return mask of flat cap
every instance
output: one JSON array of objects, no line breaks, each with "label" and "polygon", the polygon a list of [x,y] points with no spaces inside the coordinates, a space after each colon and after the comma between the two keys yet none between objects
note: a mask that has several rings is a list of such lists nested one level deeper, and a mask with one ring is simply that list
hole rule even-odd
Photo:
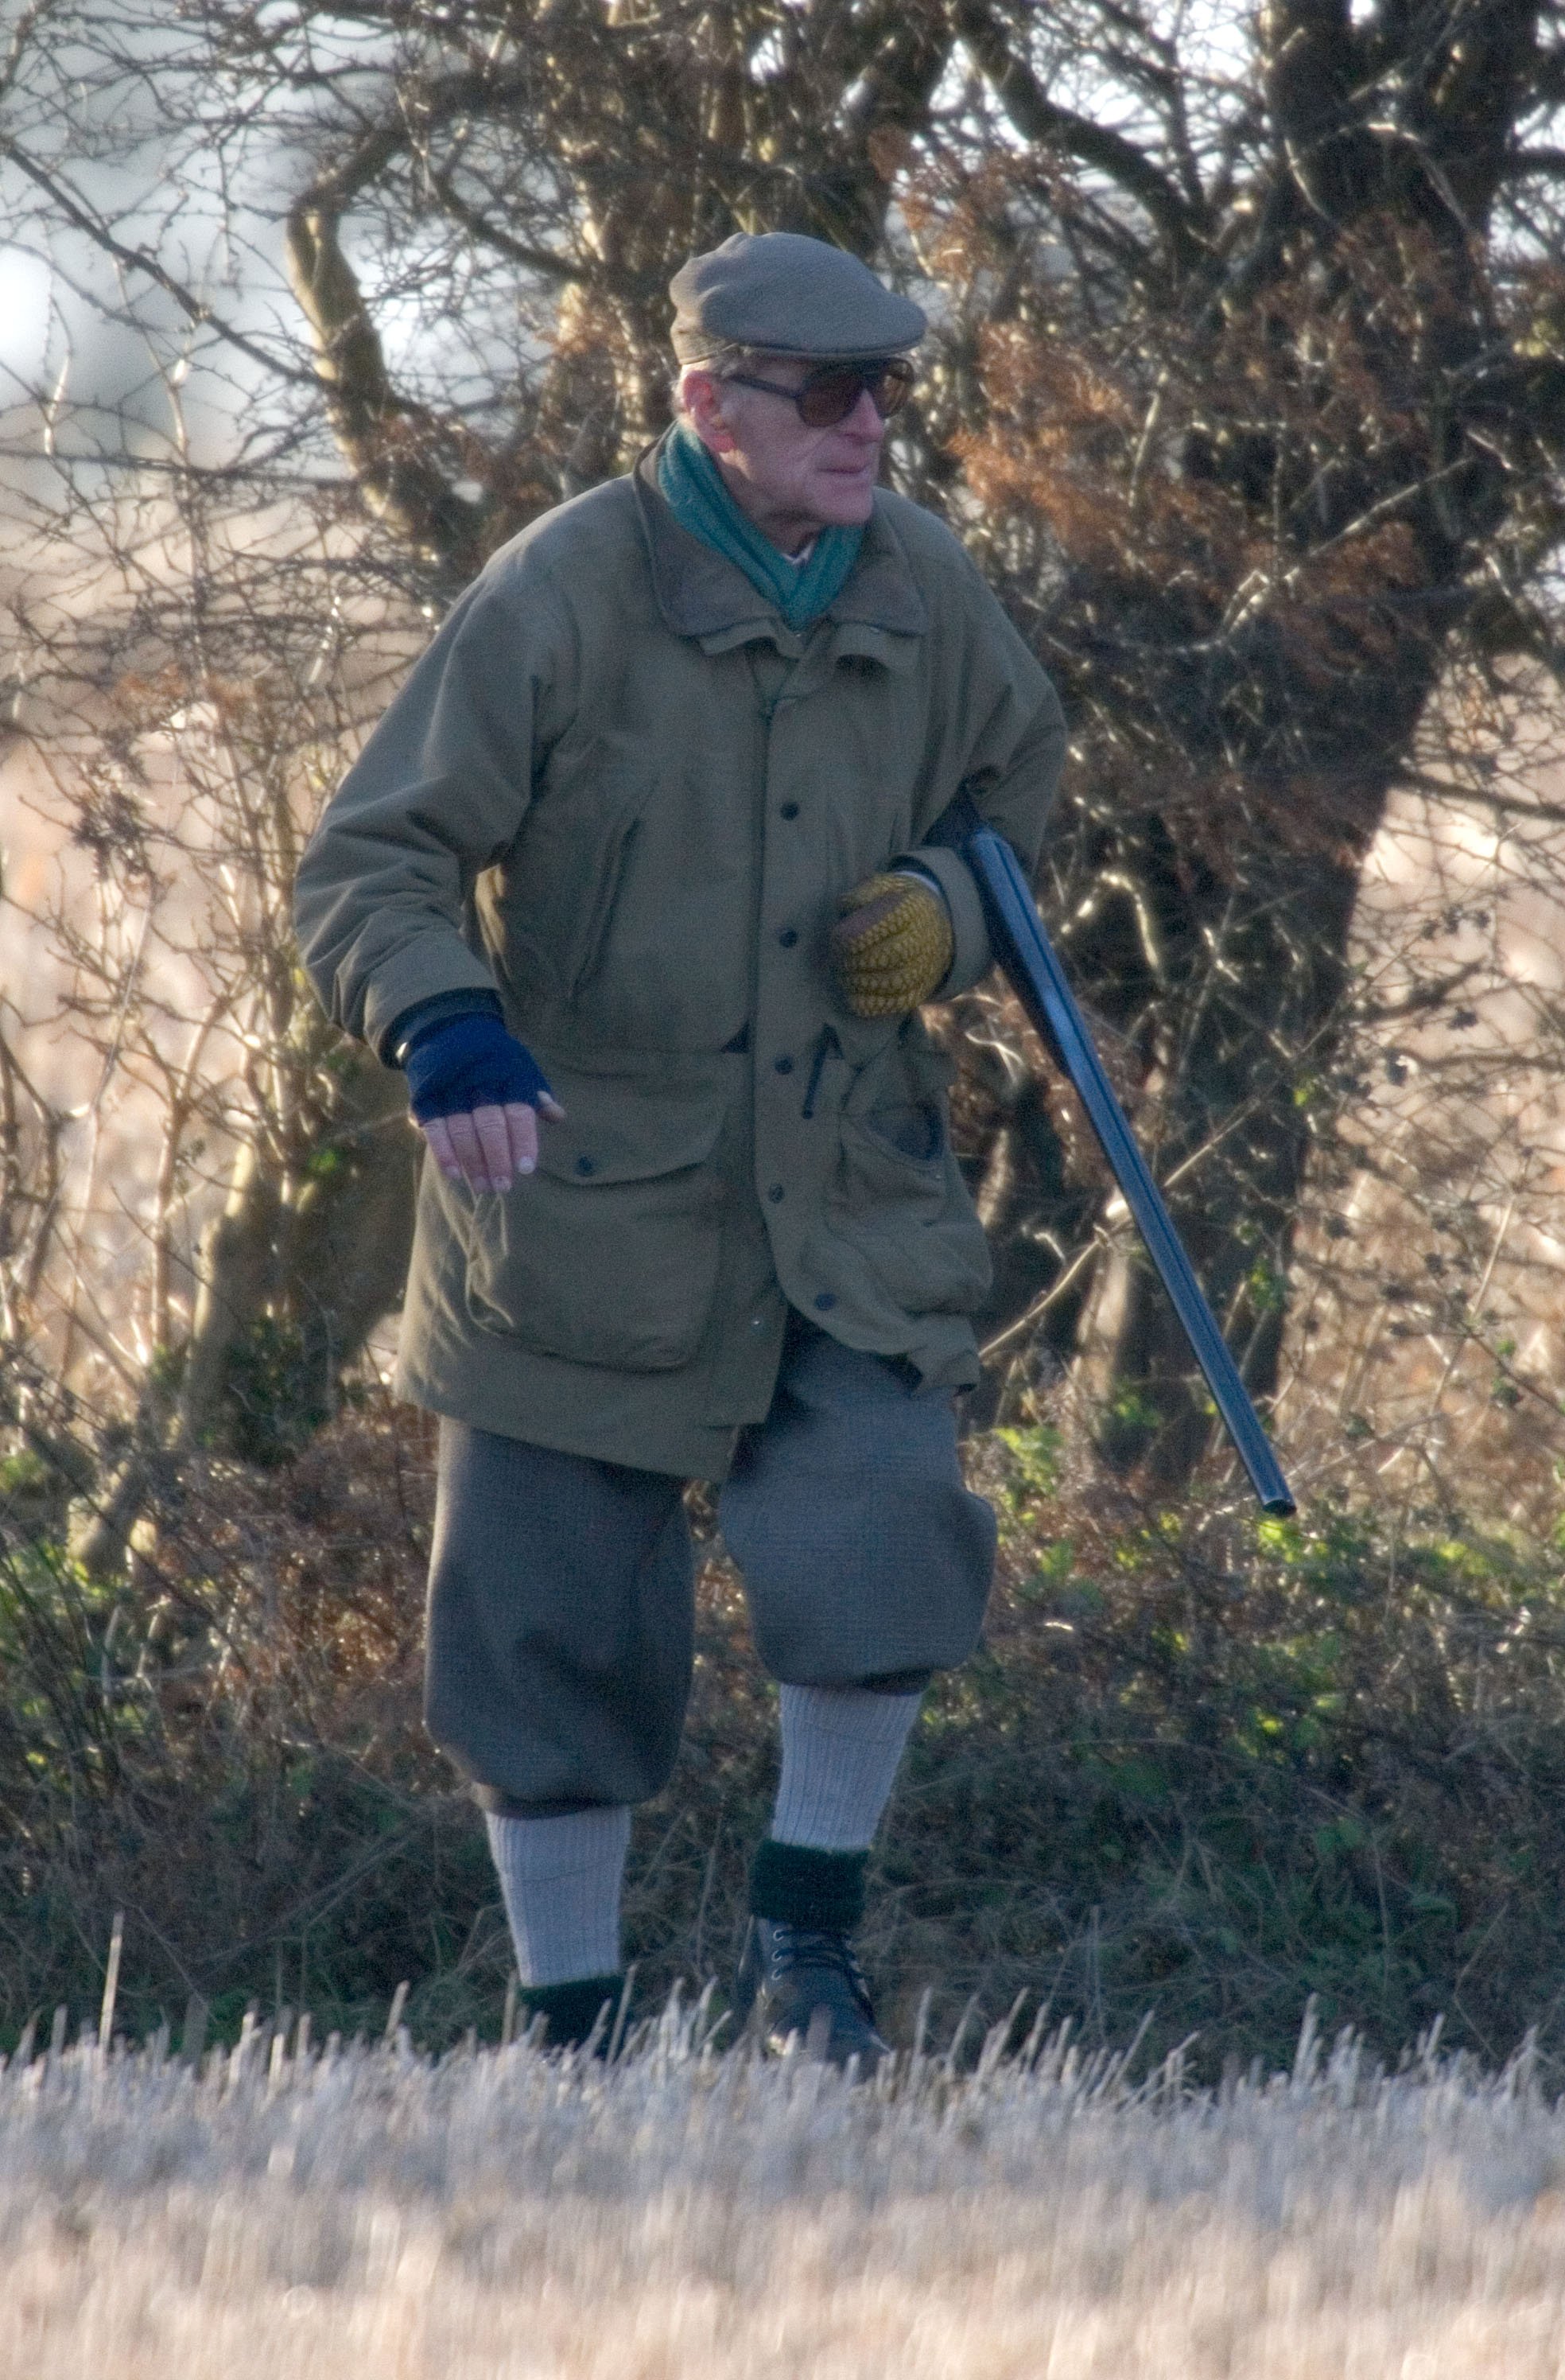
[{"label": "flat cap", "polygon": [[914,302],[892,292],[856,257],[822,240],[792,233],[734,234],[716,249],[689,260],[673,276],[669,290],[677,310],[671,337],[681,364],[696,363],[732,346],[823,359],[874,358],[902,353],[919,342],[927,328],[927,317]]}]

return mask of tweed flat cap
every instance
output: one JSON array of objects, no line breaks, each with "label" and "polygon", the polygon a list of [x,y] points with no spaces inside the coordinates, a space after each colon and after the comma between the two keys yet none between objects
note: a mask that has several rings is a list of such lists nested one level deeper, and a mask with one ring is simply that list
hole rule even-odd
[{"label": "tweed flat cap", "polygon": [[903,353],[921,340],[928,320],[916,304],[891,291],[857,257],[819,239],[788,232],[759,235],[734,234],[716,249],[687,261],[669,284],[676,310],[672,336],[681,364],[696,363],[732,346],[821,359],[875,358]]}]

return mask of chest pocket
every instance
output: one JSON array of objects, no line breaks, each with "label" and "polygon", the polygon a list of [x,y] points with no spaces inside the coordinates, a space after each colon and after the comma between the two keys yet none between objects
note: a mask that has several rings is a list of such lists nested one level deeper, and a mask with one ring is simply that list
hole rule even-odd
[{"label": "chest pocket", "polygon": [[642,827],[643,811],[654,787],[646,766],[619,766],[547,790],[530,811],[521,839],[479,892],[480,909],[486,912],[486,941],[495,964],[515,990],[519,977],[534,969],[558,998],[573,1002],[601,968],[613,917]]},{"label": "chest pocket", "polygon": [[502,1195],[449,1194],[466,1207],[467,1303],[472,1321],[537,1353],[632,1372],[673,1369],[694,1359],[705,1334],[716,1292],[725,1191],[713,1160],[725,1114],[722,1093],[596,1075],[576,1075],[551,1064],[549,1075],[568,1116],[564,1123],[541,1123],[540,1169]]}]

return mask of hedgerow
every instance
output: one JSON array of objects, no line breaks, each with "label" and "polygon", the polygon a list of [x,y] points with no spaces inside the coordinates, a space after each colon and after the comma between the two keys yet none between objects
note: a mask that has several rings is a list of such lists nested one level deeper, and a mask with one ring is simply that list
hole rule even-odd
[{"label": "hedgerow", "polygon": [[[1556,1881],[1565,1865],[1565,1544],[1485,1532],[1446,1512],[1403,1524],[1322,1498],[1292,1523],[1258,1520],[1215,1490],[1165,1510],[1071,1469],[1049,1430],[1023,1427],[974,1439],[971,1473],[1001,1515],[1001,1564],[984,1650],[930,1692],[875,1862],[866,1948],[893,2033],[952,2026],[971,2003],[974,2034],[1020,2001],[1108,2044],[1147,2023],[1150,2052],[1188,2039],[1195,2071],[1286,2057],[1306,2002],[1389,2058],[1439,2021],[1446,2039],[1498,2063],[1533,2027],[1543,2058],[1565,2056]],[[115,1912],[125,1914],[120,2009],[134,2032],[203,2002],[214,2037],[235,2038],[247,2008],[310,2010],[321,2026],[377,2025],[401,1983],[415,2036],[432,2045],[500,2033],[512,1958],[478,1816],[419,1720],[419,1626],[432,1489],[431,1432],[422,1417],[377,1404],[346,1413],[290,1463],[187,1463],[124,1577],[94,1579],[64,1553],[64,1491],[26,1463],[8,1482],[0,1591],[0,2041],[62,2005],[79,2022],[96,2010]],[[626,1918],[643,2005],[729,1972],[750,1850],[765,1828],[774,1771],[773,1692],[753,1661],[738,1584],[697,1497],[704,1548],[695,1697],[675,1779],[637,1819]]]}]

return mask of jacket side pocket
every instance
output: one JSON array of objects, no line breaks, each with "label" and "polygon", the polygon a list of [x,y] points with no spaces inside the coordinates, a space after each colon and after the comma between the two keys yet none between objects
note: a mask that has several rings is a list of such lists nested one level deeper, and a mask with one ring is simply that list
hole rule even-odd
[{"label": "jacket side pocket", "polygon": [[716,1293],[725,1192],[713,1160],[725,1115],[722,1094],[569,1072],[552,1064],[547,1071],[567,1114],[564,1123],[541,1123],[539,1170],[502,1195],[452,1193],[467,1209],[460,1221],[467,1255],[466,1299],[470,1320],[538,1354],[631,1372],[671,1370],[693,1360],[705,1334]]},{"label": "jacket side pocket", "polygon": [[826,1202],[826,1220],[832,1233],[849,1245],[892,1300],[907,1313],[970,1313],[989,1290],[991,1268],[987,1244],[950,1144],[947,1088],[955,1070],[944,1053],[924,1042],[905,1041],[863,1067],[844,1102],[839,1124],[840,1154]]}]

